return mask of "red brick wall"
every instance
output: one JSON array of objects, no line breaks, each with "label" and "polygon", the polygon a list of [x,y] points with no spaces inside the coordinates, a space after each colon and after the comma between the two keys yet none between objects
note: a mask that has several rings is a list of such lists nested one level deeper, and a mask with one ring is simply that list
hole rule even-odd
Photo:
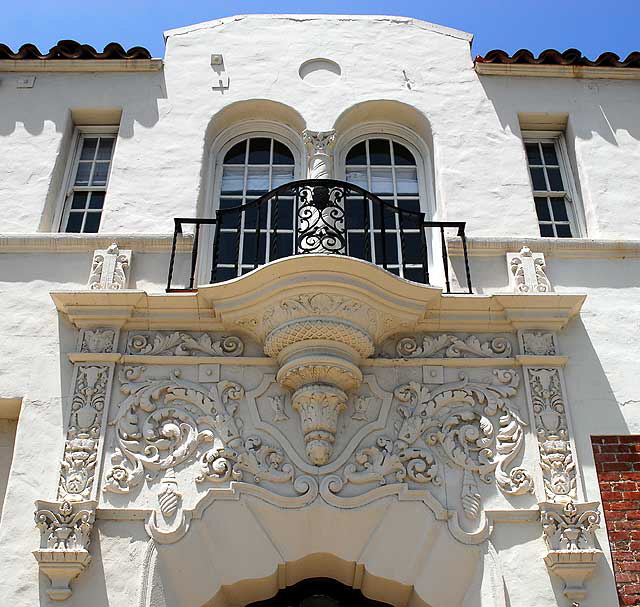
[{"label": "red brick wall", "polygon": [[593,436],[592,442],[604,513],[614,565],[614,570],[620,605],[640,605],[640,436]]}]

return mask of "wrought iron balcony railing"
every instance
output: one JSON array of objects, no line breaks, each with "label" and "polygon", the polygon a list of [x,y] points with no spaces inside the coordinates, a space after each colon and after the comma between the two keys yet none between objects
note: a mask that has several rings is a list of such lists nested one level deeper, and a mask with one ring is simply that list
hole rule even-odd
[{"label": "wrought iron balcony railing", "polygon": [[[462,292],[472,293],[472,289],[465,234],[465,222],[424,221],[424,213],[411,208],[403,208],[403,201],[399,196],[397,206],[354,184],[340,181],[323,179],[295,181],[285,184],[241,206],[233,206],[223,198],[214,218],[176,218],[166,292],[195,291],[196,275],[206,276],[210,283],[221,282],[241,275],[271,261],[292,255],[329,253],[348,256],[372,262],[395,274],[419,283],[430,284],[430,271],[437,267],[447,293],[452,293],[452,270],[447,247],[447,231],[455,230],[455,235],[461,239],[463,251],[463,265],[456,274]],[[183,226],[194,225],[190,258],[184,270],[188,275],[183,287],[174,287],[173,282],[177,269],[176,251],[179,237],[185,234]],[[212,244],[203,247],[202,241]]]}]

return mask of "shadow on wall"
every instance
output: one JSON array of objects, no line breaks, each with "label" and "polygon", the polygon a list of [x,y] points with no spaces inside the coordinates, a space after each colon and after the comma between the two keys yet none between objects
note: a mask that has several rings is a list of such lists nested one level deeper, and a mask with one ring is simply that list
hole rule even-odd
[{"label": "shadow on wall", "polygon": [[505,78],[497,76],[479,76],[480,82],[503,128],[508,129],[513,133],[520,133],[518,113],[549,113],[553,114],[564,113],[569,115],[569,125],[575,138],[582,140],[591,139],[595,133],[610,144],[617,146],[617,131],[625,131],[636,140],[640,140],[640,107],[632,94],[633,87],[638,90],[636,83],[625,81],[621,82],[604,80],[562,78]]},{"label": "shadow on wall", "polygon": [[20,123],[31,136],[43,133],[45,121],[54,123],[56,132],[63,133],[68,127],[69,113],[72,108],[124,108],[118,136],[125,138],[133,137],[136,122],[149,129],[159,120],[158,100],[167,98],[164,71],[160,72],[123,74],[119,73],[92,74],[38,73],[33,88],[15,88],[18,74],[8,73],[1,74],[0,93],[0,136],[10,136]]}]

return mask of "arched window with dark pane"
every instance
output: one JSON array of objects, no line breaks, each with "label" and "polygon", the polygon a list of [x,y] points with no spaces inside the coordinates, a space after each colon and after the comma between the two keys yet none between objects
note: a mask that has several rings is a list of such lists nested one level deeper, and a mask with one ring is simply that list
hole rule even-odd
[{"label": "arched window with dark pane", "polygon": [[380,206],[370,202],[368,209],[356,204],[347,204],[346,210],[348,255],[365,259],[371,258],[374,263],[385,266],[389,271],[408,279],[423,282],[425,248],[423,242],[420,189],[416,157],[407,146],[390,137],[372,137],[353,145],[346,155],[345,164],[346,180],[371,192],[394,207],[417,214],[398,214],[389,209],[382,210]]},{"label": "arched window with dark pane", "polygon": [[[294,223],[293,197],[285,194],[258,207],[248,207],[244,213],[218,214],[219,244],[217,254],[216,281],[226,280],[243,274],[271,260],[274,250],[279,258],[293,253]],[[273,137],[250,136],[232,145],[223,155],[218,209],[225,209],[248,204],[277,187],[294,180],[295,158],[289,147]],[[277,221],[278,230],[276,235],[270,226]],[[277,242],[270,242],[275,238]]]},{"label": "arched window with dark pane", "polygon": [[361,591],[347,586],[331,578],[310,578],[301,581],[292,586],[282,589],[273,597],[269,599],[252,603],[246,607],[391,607],[391,605],[365,597]]}]

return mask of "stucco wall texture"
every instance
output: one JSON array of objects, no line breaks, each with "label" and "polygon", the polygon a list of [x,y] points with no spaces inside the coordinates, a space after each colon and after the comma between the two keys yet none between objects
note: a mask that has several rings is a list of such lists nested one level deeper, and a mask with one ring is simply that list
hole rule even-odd
[{"label": "stucco wall texture", "polygon": [[[604,469],[621,453],[634,453],[638,443],[627,436],[640,433],[640,399],[637,382],[640,348],[640,216],[637,211],[640,157],[640,80],[480,76],[474,70],[468,34],[406,18],[325,16],[240,16],[167,31],[163,70],[143,73],[37,72],[34,88],[16,88],[20,72],[0,72],[0,202],[3,232],[0,236],[0,344],[0,398],[23,400],[11,463],[14,421],[0,427],[0,497],[5,494],[0,531],[0,603],[20,607],[47,605],[46,584],[31,553],[39,539],[33,523],[33,502],[55,496],[70,404],[73,365],[65,354],[74,351],[78,330],[53,307],[50,291],[85,288],[96,242],[84,234],[65,246],[56,234],[74,125],[72,110],[122,111],[100,235],[116,240],[126,238],[133,252],[129,288],[163,293],[174,217],[212,214],[216,150],[232,132],[252,132],[252,121],[275,124],[298,144],[299,174],[305,174],[302,131],[336,129],[335,177],[344,178],[340,160],[355,129],[374,123],[376,133],[405,129],[419,152],[434,219],[467,221],[474,292],[485,295],[511,292],[505,254],[526,245],[545,252],[548,276],[556,294],[587,294],[582,313],[557,335],[562,353],[570,358],[564,370],[583,500],[603,502],[607,526],[595,534],[604,558],[580,607],[601,607],[615,604],[614,562],[622,605],[638,604],[637,553],[626,544],[639,541],[614,525],[624,521],[635,535],[638,500],[611,498],[615,483],[633,483],[640,470],[634,462],[625,470]],[[381,502],[356,520],[352,512],[335,515],[323,506],[312,513],[293,513],[250,499],[215,505],[202,520],[204,532],[181,545],[192,552],[188,567],[173,544],[152,581],[142,575],[153,554],[142,521],[97,521],[90,568],[76,582],[68,606],[121,607],[150,596],[144,607],[235,605],[224,596],[225,585],[243,579],[269,579],[275,588],[278,563],[303,561],[310,553],[324,554],[337,545],[331,566],[340,572],[368,554],[374,574],[421,588],[433,607],[553,607],[568,604],[558,578],[549,574],[541,559],[545,549],[539,523],[495,524],[492,549],[499,553],[507,600],[489,590],[467,594],[467,586],[481,588],[482,567],[498,576],[487,553],[440,536],[437,525],[411,504]],[[568,152],[586,230],[572,245],[540,239],[520,125],[522,115],[565,115]],[[326,87],[312,86],[299,77],[300,64],[321,56],[340,64],[341,76]],[[230,87],[221,92],[210,54],[222,53]],[[235,528],[244,542],[222,558],[217,548],[232,538]],[[281,555],[267,538],[282,533]],[[154,249],[145,238],[153,234],[165,237]],[[299,565],[301,574],[321,571],[314,566]],[[146,583],[164,591],[141,593]],[[454,566],[461,568],[459,580],[450,577]]]}]

